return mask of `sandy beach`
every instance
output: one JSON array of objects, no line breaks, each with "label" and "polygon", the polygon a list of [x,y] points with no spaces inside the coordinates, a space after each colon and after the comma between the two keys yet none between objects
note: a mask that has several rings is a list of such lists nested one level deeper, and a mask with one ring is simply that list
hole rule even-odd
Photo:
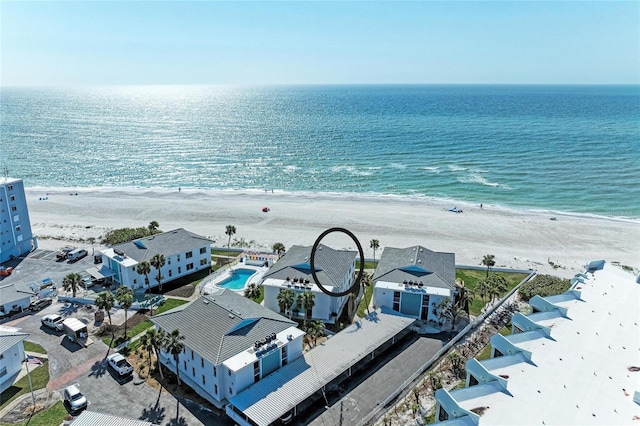
[{"label": "sandy beach", "polygon": [[[486,204],[482,207],[457,203],[463,214],[447,211],[455,204],[429,200],[388,197],[309,195],[288,194],[254,191],[230,191],[115,189],[26,189],[32,227],[40,248],[56,249],[70,242],[98,250],[99,244],[86,242],[90,238],[98,239],[107,231],[114,228],[146,226],[153,220],[158,221],[163,231],[184,228],[212,239],[217,246],[227,246],[226,225],[235,225],[237,232],[231,240],[242,240],[254,249],[269,250],[273,243],[282,242],[287,248],[293,245],[312,245],[320,233],[331,227],[345,227],[355,234],[362,244],[366,258],[373,257],[373,250],[368,246],[371,239],[379,240],[378,259],[384,247],[406,247],[419,244],[432,250],[455,253],[457,264],[478,265],[485,254],[495,254],[496,266],[531,269],[568,278],[582,270],[589,260],[603,259],[640,269],[640,221],[622,220],[554,213],[500,208]],[[335,248],[357,249],[355,244],[346,237],[331,235],[322,242]],[[261,210],[266,205],[271,210],[266,213]]]}]

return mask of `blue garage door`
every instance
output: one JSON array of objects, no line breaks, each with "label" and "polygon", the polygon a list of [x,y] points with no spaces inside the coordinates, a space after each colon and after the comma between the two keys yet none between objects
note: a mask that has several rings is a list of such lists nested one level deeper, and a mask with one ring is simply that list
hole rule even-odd
[{"label": "blue garage door", "polygon": [[404,314],[418,317],[420,314],[422,302],[422,294],[403,293],[401,297],[401,307],[400,312],[404,313]]}]

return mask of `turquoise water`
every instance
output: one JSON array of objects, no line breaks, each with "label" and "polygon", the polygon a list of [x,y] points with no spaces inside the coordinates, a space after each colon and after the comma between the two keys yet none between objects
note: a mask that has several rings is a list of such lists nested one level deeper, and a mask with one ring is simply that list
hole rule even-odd
[{"label": "turquoise water", "polygon": [[191,188],[221,190],[272,190],[290,193],[325,193],[352,198],[360,195],[435,198],[516,208],[552,210],[619,217],[640,218],[640,86],[360,86],[217,87],[213,86],[113,87],[73,89],[39,89],[3,88],[0,94],[2,108],[0,164],[13,177],[24,179],[27,187]]},{"label": "turquoise water", "polygon": [[257,271],[246,269],[235,269],[235,273],[228,278],[215,285],[225,288],[232,290],[240,290],[244,289],[249,279]]}]

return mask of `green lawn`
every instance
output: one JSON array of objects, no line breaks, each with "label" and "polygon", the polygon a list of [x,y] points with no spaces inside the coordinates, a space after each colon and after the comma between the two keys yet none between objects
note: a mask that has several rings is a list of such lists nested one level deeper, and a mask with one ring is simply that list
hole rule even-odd
[{"label": "green lawn", "polygon": [[211,250],[211,255],[225,256],[234,257],[234,258],[241,254],[242,253],[235,250],[228,250],[222,249],[220,250]]},{"label": "green lawn", "polygon": [[[472,292],[474,291],[478,282],[486,277],[486,270],[456,269],[456,279],[464,281],[465,287]],[[501,273],[505,278],[509,284],[507,292],[499,296],[502,297],[510,291],[524,279],[528,276],[528,274],[503,272],[505,273]],[[484,304],[480,298],[475,296],[472,296],[469,307],[470,314],[476,316],[480,314]]]},{"label": "green lawn", "polygon": [[38,353],[43,354],[47,354],[47,351],[41,346],[35,343],[28,341],[24,340],[26,341],[23,341],[24,349],[25,351]]},{"label": "green lawn", "polygon": [[0,422],[0,426],[43,426],[60,425],[69,415],[62,401],[57,401],[54,405],[47,409],[38,413],[31,418],[24,422],[13,424]]},{"label": "green lawn", "polygon": [[371,301],[374,288],[375,287],[373,285],[365,286],[365,293],[362,299],[361,299],[357,309],[357,316],[361,318],[364,318],[367,312],[367,304],[371,302]]},{"label": "green lawn", "polygon": [[[164,303],[154,311],[154,315],[162,313],[181,305],[188,303],[190,303],[186,300],[170,298],[166,298]],[[150,320],[146,320],[127,330],[128,337],[133,337],[149,328],[153,326],[153,324]],[[111,342],[111,337],[106,337],[101,340],[106,344],[104,345],[110,346]]]},{"label": "green lawn", "polygon": [[[4,408],[9,403],[19,396],[30,392],[28,377],[24,376],[16,382],[1,394],[0,395],[0,409]],[[48,361],[45,361],[43,366],[35,368],[30,367],[30,374],[32,382],[33,390],[41,389],[45,387],[49,380]]]},{"label": "green lawn", "polygon": [[[365,270],[369,269],[374,270],[377,266],[378,262],[365,261],[365,265],[364,268]],[[360,265],[360,260],[356,261],[356,272],[359,271]]]}]

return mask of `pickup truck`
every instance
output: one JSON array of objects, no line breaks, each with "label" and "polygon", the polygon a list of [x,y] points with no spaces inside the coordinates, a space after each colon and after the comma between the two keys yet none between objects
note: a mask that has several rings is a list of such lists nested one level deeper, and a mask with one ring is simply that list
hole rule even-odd
[{"label": "pickup truck", "polygon": [[58,331],[62,331],[63,329],[63,319],[61,316],[53,314],[49,314],[51,315],[46,315],[41,318],[41,321],[42,325],[53,329]]},{"label": "pickup truck", "polygon": [[56,258],[59,260],[65,260],[70,252],[71,252],[76,249],[73,247],[68,246],[63,248],[56,254]]},{"label": "pickup truck", "polygon": [[131,375],[133,372],[133,367],[122,354],[118,353],[111,354],[107,358],[107,362],[120,377]]}]

